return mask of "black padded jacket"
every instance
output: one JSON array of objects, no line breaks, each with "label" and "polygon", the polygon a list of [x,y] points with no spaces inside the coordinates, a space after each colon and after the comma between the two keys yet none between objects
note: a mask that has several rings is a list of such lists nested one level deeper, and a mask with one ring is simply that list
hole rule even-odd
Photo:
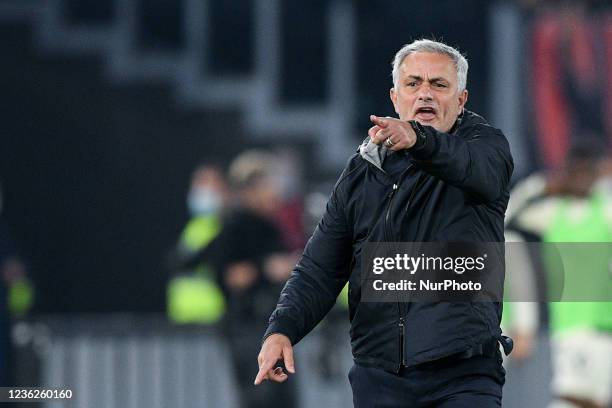
[{"label": "black padded jacket", "polygon": [[438,241],[485,242],[504,242],[504,216],[509,197],[508,185],[513,171],[513,162],[507,140],[500,130],[491,126],[480,116],[466,110],[448,134],[427,126],[421,126],[421,134],[413,148],[389,154],[379,153],[385,158],[379,161],[367,150],[368,139],[349,160],[333,190],[324,215],[306,246],[302,256],[282,291],[276,308],[272,314],[264,338],[273,333],[286,334],[294,345],[318,324],[334,304],[344,285],[349,281],[349,311],[352,354],[357,363],[396,372],[403,366],[409,366],[472,350],[495,340],[501,341],[507,354],[511,346],[500,330],[501,304],[493,302],[462,302],[380,303],[360,302],[361,253],[366,242],[434,242]]}]

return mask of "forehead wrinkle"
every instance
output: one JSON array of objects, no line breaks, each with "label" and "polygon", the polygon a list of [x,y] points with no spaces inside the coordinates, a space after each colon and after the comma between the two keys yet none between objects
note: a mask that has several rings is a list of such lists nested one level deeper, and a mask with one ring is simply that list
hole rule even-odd
[{"label": "forehead wrinkle", "polygon": [[[445,61],[423,61],[418,55],[422,53],[415,53],[407,56],[402,62],[399,68],[399,79],[407,77],[423,80],[423,77],[415,72],[423,71],[427,77],[427,71],[434,71],[437,77],[433,78],[428,78],[428,82],[432,82],[436,80],[443,80],[453,85],[458,79],[456,76],[456,70],[451,58],[446,56]],[[407,69],[410,69],[413,73],[408,74]],[[447,78],[444,74],[448,73],[451,77]],[[455,77],[454,82],[452,77]],[[445,72],[450,70],[452,72]],[[439,54],[433,54],[437,56]],[[407,65],[413,65],[410,67]]]},{"label": "forehead wrinkle", "polygon": [[[437,77],[429,78],[427,81],[431,83],[432,82],[444,81],[449,82],[449,80],[441,76],[439,76]],[[421,81],[424,79],[421,76],[417,75],[408,75],[408,79],[409,78],[416,80]]]}]

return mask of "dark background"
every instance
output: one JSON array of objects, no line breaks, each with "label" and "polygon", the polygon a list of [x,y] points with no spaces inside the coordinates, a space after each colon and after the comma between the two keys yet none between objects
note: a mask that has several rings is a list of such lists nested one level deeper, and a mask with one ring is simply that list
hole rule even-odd
[{"label": "dark background", "polygon": [[[163,263],[164,252],[174,243],[187,217],[185,199],[190,172],[201,161],[213,159],[226,164],[240,149],[257,144],[241,124],[241,112],[223,109],[193,110],[176,103],[168,83],[156,82],[116,84],[107,79],[100,56],[44,55],[34,44],[31,25],[24,23],[1,23],[0,30],[2,109],[0,176],[4,202],[3,215],[26,261],[36,288],[35,313],[69,313],[125,311],[163,311],[167,273]],[[488,77],[486,0],[420,2],[356,1],[357,5],[357,112],[353,121],[357,133],[366,135],[369,114],[388,115],[394,114],[387,95],[390,87],[390,60],[402,45],[420,37],[434,37],[460,48],[469,58],[469,108],[485,115]],[[282,99],[287,103],[315,103],[326,98],[327,51],[324,43],[327,0],[305,1],[283,1],[283,41]],[[251,24],[248,20],[250,1],[240,2],[213,2],[212,13],[218,16],[212,48],[216,57],[208,69],[218,72],[247,72],[252,66]],[[178,17],[181,2],[150,1],[138,12],[141,25],[137,44],[143,51],[158,50],[170,52],[180,48],[184,42]],[[72,25],[101,24],[116,17],[111,1],[74,1],[69,1],[65,19]],[[310,142],[293,143],[302,152],[309,184],[334,178],[338,173],[318,171]]]}]

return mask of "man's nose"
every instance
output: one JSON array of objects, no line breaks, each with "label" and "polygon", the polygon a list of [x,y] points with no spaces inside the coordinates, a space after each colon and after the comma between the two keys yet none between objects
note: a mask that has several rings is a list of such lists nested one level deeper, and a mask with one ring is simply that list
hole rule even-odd
[{"label": "man's nose", "polygon": [[418,99],[424,101],[429,101],[433,100],[433,95],[431,91],[431,87],[427,84],[423,84],[419,89],[418,95]]}]

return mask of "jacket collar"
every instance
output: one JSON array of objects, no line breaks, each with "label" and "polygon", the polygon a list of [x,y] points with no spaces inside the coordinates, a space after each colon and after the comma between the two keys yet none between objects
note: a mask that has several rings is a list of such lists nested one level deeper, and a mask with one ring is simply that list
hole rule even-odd
[{"label": "jacket collar", "polygon": [[363,159],[369,162],[382,171],[383,171],[382,164],[387,154],[388,150],[387,146],[382,145],[378,145],[372,142],[369,135],[362,143],[359,147],[358,151]]}]

